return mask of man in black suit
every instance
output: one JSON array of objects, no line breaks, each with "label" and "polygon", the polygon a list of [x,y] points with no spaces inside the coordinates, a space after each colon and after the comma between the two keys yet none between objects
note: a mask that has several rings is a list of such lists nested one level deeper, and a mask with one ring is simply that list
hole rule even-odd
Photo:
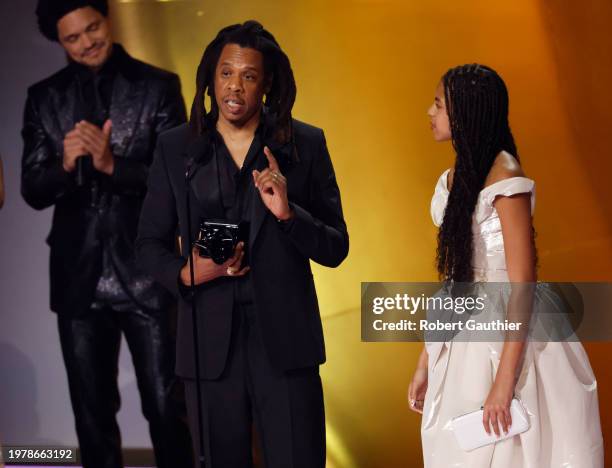
[{"label": "man in black suit", "polygon": [[[193,330],[190,301],[197,304],[197,327],[203,408],[204,452],[207,467],[251,467],[251,423],[255,422],[266,468],[325,466],[325,423],[319,367],[325,360],[322,327],[309,260],[331,267],[339,266],[348,253],[348,236],[342,212],[339,191],[322,130],[291,118],[296,89],[289,61],[272,35],[254,20],[222,29],[206,49],[197,72],[197,91],[189,124],[162,134],[157,146],[139,226],[137,253],[143,267],[179,299],[177,373],[185,379],[188,410],[194,443],[198,446],[197,393]],[[195,295],[190,294],[190,268],[187,260],[201,220],[218,219],[249,224],[247,238],[237,245],[232,256],[219,264],[193,250]],[[177,229],[182,240],[182,256],[174,250]],[[209,94],[213,108],[207,113],[204,97]]]},{"label": "man in black suit", "polygon": [[183,393],[174,373],[175,345],[171,320],[174,302],[168,293],[137,267],[133,256],[137,222],[146,189],[146,181],[158,133],[183,123],[186,119],[178,76],[134,59],[112,41],[106,0],[40,0],[36,9],[42,35],[61,44],[69,59],[69,66],[29,88],[23,126],[22,194],[28,204],[38,210],[54,205],[52,228],[47,240],[50,247],[51,309],[58,314],[58,325],[83,465],[87,467],[121,467],[122,463],[120,434],[116,418],[121,403],[117,382],[120,342],[123,331],[131,352],[141,397],[143,413],[148,421],[158,467],[174,468],[192,466],[189,432],[177,393]]}]

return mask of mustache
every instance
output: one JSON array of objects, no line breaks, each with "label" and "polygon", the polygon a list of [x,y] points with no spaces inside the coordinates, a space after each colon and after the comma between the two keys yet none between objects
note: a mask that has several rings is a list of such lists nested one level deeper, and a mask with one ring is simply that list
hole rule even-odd
[{"label": "mustache", "polygon": [[244,103],[244,99],[234,94],[232,94],[224,97],[223,100],[226,101],[232,100],[235,101],[242,103]]},{"label": "mustache", "polygon": [[93,43],[89,48],[85,49],[81,55],[83,57],[87,56],[90,52],[94,51],[100,48],[104,45],[104,41],[97,41]]}]

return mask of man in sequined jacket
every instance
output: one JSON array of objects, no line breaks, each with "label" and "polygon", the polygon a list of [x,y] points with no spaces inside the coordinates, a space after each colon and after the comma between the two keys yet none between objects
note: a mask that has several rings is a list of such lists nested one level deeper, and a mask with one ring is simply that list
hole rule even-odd
[{"label": "man in sequined jacket", "polygon": [[132,355],[144,415],[148,422],[158,467],[192,467],[191,445],[174,373],[175,343],[171,323],[173,303],[167,292],[135,265],[133,247],[150,164],[158,133],[184,123],[186,116],[178,76],[131,58],[121,46],[112,41],[106,0],[39,0],[37,10],[38,24],[44,36],[62,45],[70,62],[67,67],[29,88],[25,109],[23,131],[22,194],[28,204],[38,210],[54,205],[52,227],[46,242],[50,245],[51,309],[57,313],[59,333],[84,467],[122,467],[121,440],[116,418],[121,403],[117,382],[120,341],[123,332]]}]

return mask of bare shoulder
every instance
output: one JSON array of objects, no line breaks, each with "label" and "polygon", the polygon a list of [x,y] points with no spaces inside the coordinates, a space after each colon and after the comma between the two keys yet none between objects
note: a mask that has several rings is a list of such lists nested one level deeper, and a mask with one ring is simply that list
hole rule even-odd
[{"label": "bare shoulder", "polygon": [[525,177],[525,174],[517,159],[511,154],[505,151],[501,151],[497,156],[485,181],[485,187],[505,179],[515,177]]}]

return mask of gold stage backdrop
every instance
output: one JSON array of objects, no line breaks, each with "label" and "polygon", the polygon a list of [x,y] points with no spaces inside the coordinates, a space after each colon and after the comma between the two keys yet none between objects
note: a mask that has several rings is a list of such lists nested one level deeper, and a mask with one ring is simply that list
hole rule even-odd
[{"label": "gold stage backdrop", "polygon": [[[610,140],[612,97],[612,46],[607,30],[612,18],[612,4],[607,0],[579,2],[551,0],[517,0],[498,3],[482,0],[428,2],[423,0],[288,1],[238,0],[231,2],[192,0],[158,1],[117,0],[111,2],[116,34],[133,56],[180,73],[188,109],[195,90],[195,71],[204,48],[222,26],[254,18],[271,30],[291,59],[298,87],[294,117],[324,128],[340,186],[352,245],[348,259],[336,271],[315,266],[314,270],[325,327],[328,361],[322,368],[326,402],[329,467],[416,467],[422,465],[419,432],[420,417],[407,409],[406,390],[421,344],[360,343],[359,301],[361,281],[428,281],[436,279],[433,263],[436,231],[429,218],[429,203],[437,176],[454,162],[451,145],[433,143],[426,115],[437,81],[448,67],[468,62],[480,62],[496,68],[508,83],[511,101],[511,123],[527,175],[536,180],[538,194],[536,215],[541,279],[573,281],[612,280],[612,216]],[[599,382],[604,436],[612,437],[612,372],[605,359],[612,349],[610,344],[586,344]]]}]

